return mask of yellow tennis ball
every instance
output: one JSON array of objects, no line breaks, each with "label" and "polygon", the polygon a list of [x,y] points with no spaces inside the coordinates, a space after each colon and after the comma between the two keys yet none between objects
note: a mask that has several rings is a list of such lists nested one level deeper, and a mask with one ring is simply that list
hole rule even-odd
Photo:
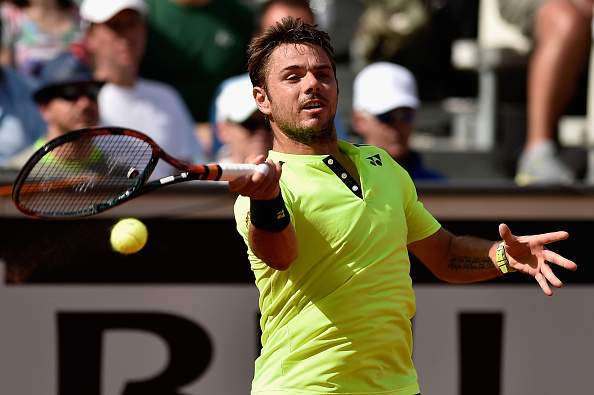
[{"label": "yellow tennis ball", "polygon": [[140,221],[134,218],[127,218],[120,221],[112,228],[110,240],[113,249],[118,252],[124,254],[131,254],[140,251],[146,243],[148,238],[148,232],[146,226]]}]

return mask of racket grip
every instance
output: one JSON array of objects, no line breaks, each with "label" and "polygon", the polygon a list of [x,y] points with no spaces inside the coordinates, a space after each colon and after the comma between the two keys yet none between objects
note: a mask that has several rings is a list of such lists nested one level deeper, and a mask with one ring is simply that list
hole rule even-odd
[{"label": "racket grip", "polygon": [[247,175],[251,175],[256,171],[257,165],[251,164],[219,164],[221,171],[221,175],[219,180],[224,181],[230,181],[242,176]]}]

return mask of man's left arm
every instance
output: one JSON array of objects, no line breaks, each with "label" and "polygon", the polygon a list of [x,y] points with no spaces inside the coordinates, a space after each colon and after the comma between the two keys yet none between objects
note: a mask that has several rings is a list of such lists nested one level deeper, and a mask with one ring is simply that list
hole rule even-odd
[{"label": "man's left arm", "polygon": [[445,281],[459,283],[465,283],[483,281],[502,275],[504,272],[519,271],[533,276],[539,284],[545,294],[553,295],[549,283],[558,288],[563,285],[553,272],[549,264],[555,264],[569,270],[577,270],[577,264],[547,249],[546,245],[553,242],[566,239],[569,235],[563,231],[527,236],[514,236],[507,225],[501,224],[498,229],[504,242],[495,242],[469,236],[456,236],[442,228],[432,235],[424,239],[412,243],[408,245],[409,250],[418,258],[439,278]]}]

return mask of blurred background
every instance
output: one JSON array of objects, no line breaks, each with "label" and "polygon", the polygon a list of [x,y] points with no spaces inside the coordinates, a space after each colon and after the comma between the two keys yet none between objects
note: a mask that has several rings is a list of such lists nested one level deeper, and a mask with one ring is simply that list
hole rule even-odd
[{"label": "blurred background", "polygon": [[[193,143],[171,148],[195,162],[218,160],[221,146],[233,147],[233,133],[220,124],[229,121],[247,128],[249,119],[233,116],[217,104],[228,81],[245,73],[245,47],[257,30],[264,0],[146,0],[150,10],[140,12],[146,25],[146,47],[129,66],[136,81],[122,87],[100,60],[112,42],[87,37],[83,1],[31,0],[1,2],[2,40],[0,98],[0,194],[0,376],[1,394],[195,394],[234,395],[248,393],[259,344],[258,297],[243,240],[239,237],[233,217],[234,195],[222,184],[188,183],[165,188],[95,217],[70,221],[29,219],[14,207],[9,190],[27,155],[39,148],[69,114],[84,114],[100,123],[132,115],[130,108],[151,108],[134,120],[155,126],[153,119],[183,121],[182,125],[171,121],[164,130],[183,130]],[[505,221],[516,235],[566,230],[571,238],[550,247],[578,264],[578,272],[555,271],[566,286],[547,299],[532,278],[513,274],[473,286],[442,284],[412,256],[411,270],[420,309],[413,323],[416,341],[414,354],[423,394],[492,395],[590,393],[593,388],[594,343],[589,335],[594,328],[592,255],[588,247],[594,217],[593,160],[594,135],[588,74],[590,49],[582,54],[585,61],[555,126],[558,155],[575,176],[573,182],[517,183],[516,174],[528,133],[528,69],[535,42],[527,33],[505,21],[499,12],[500,0],[312,0],[308,3],[319,26],[330,34],[335,51],[340,92],[337,120],[341,137],[352,142],[363,142],[353,125],[354,82],[359,72],[372,62],[388,62],[405,67],[415,76],[419,105],[410,145],[428,167],[445,176],[439,180],[415,180],[420,200],[449,231],[498,240],[497,224]],[[81,81],[52,79],[42,72],[44,66],[66,51],[87,67],[85,83],[106,82],[99,92],[87,91],[74,94],[58,90],[41,101],[31,100],[33,94]],[[111,226],[123,217],[137,217],[147,225],[149,236],[147,246],[137,254],[119,255],[108,245]],[[159,101],[132,88],[155,81],[168,85],[161,88],[177,107],[168,114]],[[127,33],[136,22],[130,19],[109,28]],[[59,35],[58,41],[28,33],[45,30]],[[88,0],[100,8],[116,1]],[[517,334],[533,334],[528,341],[519,342]],[[20,94],[7,86],[16,80]],[[200,148],[190,152],[182,150],[193,145]],[[125,0],[137,8],[139,0]],[[9,115],[8,128],[1,125]],[[243,106],[232,101],[231,109]],[[106,24],[98,18],[92,25]]]}]

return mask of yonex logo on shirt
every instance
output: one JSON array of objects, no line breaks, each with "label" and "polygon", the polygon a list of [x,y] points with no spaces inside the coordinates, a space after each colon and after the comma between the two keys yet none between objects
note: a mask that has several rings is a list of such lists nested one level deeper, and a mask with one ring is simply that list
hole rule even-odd
[{"label": "yonex logo on shirt", "polygon": [[378,154],[365,158],[369,160],[371,165],[376,166],[382,166],[382,162],[379,154]]}]

